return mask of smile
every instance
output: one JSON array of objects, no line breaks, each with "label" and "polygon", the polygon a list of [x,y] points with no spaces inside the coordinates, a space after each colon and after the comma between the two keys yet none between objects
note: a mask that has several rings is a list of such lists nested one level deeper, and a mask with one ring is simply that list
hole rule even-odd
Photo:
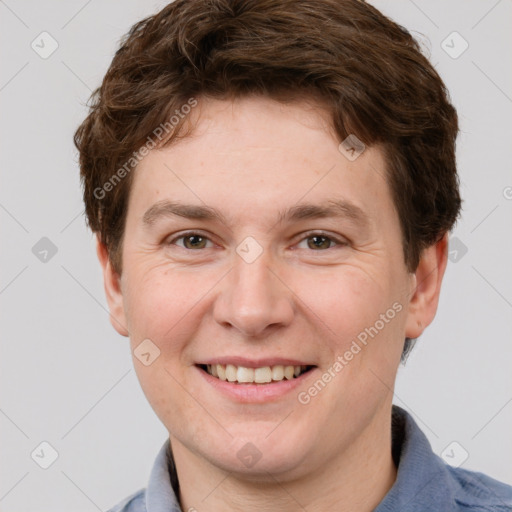
[{"label": "smile", "polygon": [[207,364],[197,366],[210,375],[220,380],[240,384],[268,384],[274,382],[279,382],[285,380],[292,380],[311,370],[315,366],[299,365],[301,366],[283,365],[266,366],[255,368],[251,368],[229,364],[225,365],[221,364]]}]

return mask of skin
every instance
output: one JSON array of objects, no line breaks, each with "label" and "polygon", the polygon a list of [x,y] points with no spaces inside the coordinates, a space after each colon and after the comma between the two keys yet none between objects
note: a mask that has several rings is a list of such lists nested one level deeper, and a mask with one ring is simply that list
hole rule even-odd
[{"label": "skin", "polygon": [[[149,367],[132,358],[140,383],[149,403],[168,430],[180,482],[180,501],[183,510],[211,511],[244,510],[373,511],[397,478],[392,458],[390,421],[393,388],[405,337],[417,338],[434,318],[447,259],[447,235],[423,252],[417,271],[409,274],[404,263],[399,220],[384,175],[384,161],[379,147],[369,147],[353,162],[340,153],[326,113],[313,103],[303,100],[284,105],[266,98],[252,97],[232,101],[202,100],[189,116],[195,127],[191,135],[166,148],[153,150],[138,164],[129,203],[122,251],[123,269],[120,277],[112,268],[105,246],[97,244],[112,323],[119,333],[130,338],[132,352],[147,337],[160,349],[160,355]],[[292,357],[318,366],[296,390],[268,403],[239,403],[220,394],[199,374],[195,364],[206,359],[229,355],[257,357]],[[307,405],[299,403],[297,394],[307,389],[347,350],[358,334],[373,324],[396,302],[403,308]],[[323,218],[277,223],[278,212],[303,202],[321,205],[334,196],[359,205],[369,219],[366,227],[355,225],[345,218]],[[164,199],[214,207],[224,214],[226,223],[167,216],[146,227],[142,220],[149,207]],[[249,265],[235,249],[249,235],[261,246],[263,253]],[[236,453],[249,441],[263,456],[253,467],[244,467]],[[208,241],[188,238],[177,238],[187,230],[197,231]],[[331,237],[319,240],[320,249],[313,242],[313,235]]]}]

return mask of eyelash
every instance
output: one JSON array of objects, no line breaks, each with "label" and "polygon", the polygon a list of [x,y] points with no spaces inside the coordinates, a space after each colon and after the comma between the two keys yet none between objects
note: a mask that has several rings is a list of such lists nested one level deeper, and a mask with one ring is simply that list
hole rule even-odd
[{"label": "eyelash", "polygon": [[[323,250],[321,249],[317,251],[312,250],[312,252],[324,252],[329,249],[332,249],[337,246],[345,246],[349,245],[347,241],[341,240],[331,235],[321,231],[312,231],[304,234],[302,238],[298,241],[300,242],[316,236],[325,238],[335,243],[336,245]],[[194,236],[198,236],[207,240],[211,242],[210,238],[206,236],[199,232],[193,231],[189,231],[178,236],[166,242],[166,245],[174,245],[176,241],[185,238]],[[185,247],[180,248],[190,251],[200,250],[202,249],[189,249]]]}]

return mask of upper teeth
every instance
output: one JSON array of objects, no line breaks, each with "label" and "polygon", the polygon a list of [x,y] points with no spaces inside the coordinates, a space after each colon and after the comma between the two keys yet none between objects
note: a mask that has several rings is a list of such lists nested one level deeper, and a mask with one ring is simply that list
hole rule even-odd
[{"label": "upper teeth", "polygon": [[286,366],[280,365],[255,368],[249,368],[241,366],[214,364],[212,365],[207,365],[207,372],[212,375],[222,380],[226,380],[230,382],[249,383],[268,383],[272,381],[280,381],[284,379],[290,380],[300,375],[308,366]]}]

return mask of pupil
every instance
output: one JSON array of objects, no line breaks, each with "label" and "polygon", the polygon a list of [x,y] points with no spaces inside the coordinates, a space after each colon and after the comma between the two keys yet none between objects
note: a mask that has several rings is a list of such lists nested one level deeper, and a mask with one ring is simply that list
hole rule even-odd
[{"label": "pupil", "polygon": [[326,238],[328,237],[320,236],[314,236],[310,239],[313,240],[313,247],[316,248],[321,248],[323,247],[328,248],[330,241]]},{"label": "pupil", "polygon": [[185,238],[189,241],[188,245],[190,245],[194,248],[196,248],[199,246],[201,246],[201,242],[204,241],[203,237],[196,235],[191,235]]}]

